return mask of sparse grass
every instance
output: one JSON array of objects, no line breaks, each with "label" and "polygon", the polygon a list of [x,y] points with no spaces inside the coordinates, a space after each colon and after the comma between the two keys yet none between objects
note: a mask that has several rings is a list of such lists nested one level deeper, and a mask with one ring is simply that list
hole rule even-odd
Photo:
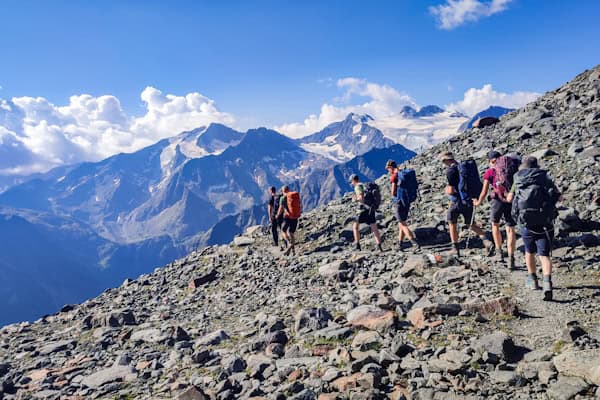
[{"label": "sparse grass", "polygon": [[555,341],[552,348],[554,353],[559,354],[561,353],[563,349],[566,344],[566,342],[560,339],[556,341]]},{"label": "sparse grass", "polygon": [[471,369],[476,370],[476,371],[481,369],[481,365],[476,361],[471,361],[470,364]]}]

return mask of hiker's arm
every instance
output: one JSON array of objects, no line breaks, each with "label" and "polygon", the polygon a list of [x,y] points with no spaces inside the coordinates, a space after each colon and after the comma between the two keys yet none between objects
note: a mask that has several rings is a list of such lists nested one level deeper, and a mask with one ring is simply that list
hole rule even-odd
[{"label": "hiker's arm", "polygon": [[455,194],[455,190],[453,186],[449,185],[448,184],[445,188],[445,194],[447,195],[451,195]]},{"label": "hiker's arm", "polygon": [[397,194],[397,184],[398,183],[394,182],[392,184],[391,195],[393,199]]},{"label": "hiker's arm", "polygon": [[280,205],[277,213],[277,218],[279,218],[283,215],[284,209],[283,205]]},{"label": "hiker's arm", "polygon": [[483,186],[482,190],[478,199],[476,199],[473,203],[473,205],[477,207],[478,206],[482,204],[484,199],[488,192],[489,188],[489,181],[486,179],[484,179]]},{"label": "hiker's arm", "polygon": [[273,215],[272,213],[273,207],[269,202],[267,209],[268,207],[268,212],[269,218],[272,223],[273,220]]},{"label": "hiker's arm", "polygon": [[511,203],[513,201],[514,197],[514,192],[510,192],[506,197],[507,202]]}]

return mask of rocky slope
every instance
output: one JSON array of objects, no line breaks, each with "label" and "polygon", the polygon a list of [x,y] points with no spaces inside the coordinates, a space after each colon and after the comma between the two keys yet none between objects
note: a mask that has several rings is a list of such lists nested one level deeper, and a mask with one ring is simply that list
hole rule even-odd
[{"label": "rocky slope", "polygon": [[[354,209],[348,196],[305,214],[300,223],[299,257],[289,259],[270,246],[268,237],[261,227],[250,228],[230,245],[206,247],[151,274],[143,275],[82,304],[65,306],[60,313],[29,323],[10,325],[0,330],[0,398],[93,399],[232,399],[236,398],[355,399],[579,399],[600,397],[600,301],[600,241],[597,223],[600,219],[600,170],[600,66],[523,108],[505,116],[495,126],[469,131],[410,160],[421,178],[421,199],[410,216],[424,249],[376,253],[371,235],[364,237],[364,252],[352,252],[350,223]],[[448,148],[460,156],[474,155],[483,171],[485,153],[493,148],[539,156],[565,193],[560,216],[560,235],[554,250],[556,302],[542,303],[540,293],[525,290],[521,256],[517,272],[484,258],[479,240],[471,240],[472,247],[459,260],[449,256],[444,223],[444,171],[435,155]],[[396,231],[386,195],[379,222],[389,250],[394,246]],[[485,207],[476,215],[488,215]]]}]

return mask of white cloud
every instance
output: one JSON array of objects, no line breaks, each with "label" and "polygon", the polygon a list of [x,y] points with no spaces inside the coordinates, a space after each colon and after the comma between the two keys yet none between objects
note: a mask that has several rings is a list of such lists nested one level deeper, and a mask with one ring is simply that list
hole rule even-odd
[{"label": "white cloud", "polygon": [[[10,100],[0,100],[0,133],[6,140],[0,140],[0,149],[9,145],[20,150],[23,157],[13,157],[10,171],[21,174],[44,171],[59,165],[84,161],[95,161],[120,152],[131,152],[164,138],[214,122],[233,124],[235,120],[231,114],[220,111],[213,100],[195,92],[180,96],[165,94],[153,87],[147,87],[141,94],[141,99],[145,105],[146,111],[142,116],[129,116],[123,109],[118,98],[110,95],[96,97],[85,94],[72,96],[66,105],[58,106],[41,97],[17,97]],[[7,164],[0,172],[5,174]]]},{"label": "white cloud", "polygon": [[376,118],[383,118],[399,112],[402,107],[407,105],[416,106],[415,101],[409,96],[388,85],[377,84],[353,77],[348,77],[337,80],[336,84],[338,88],[342,89],[343,93],[332,101],[338,105],[325,103],[321,107],[319,114],[311,114],[302,123],[290,123],[276,126],[275,129],[291,137],[302,137],[320,130],[332,122],[339,121],[346,117],[349,113],[368,114]]},{"label": "white cloud", "polygon": [[493,0],[489,1],[471,0],[446,0],[447,3],[429,7],[430,13],[437,19],[439,28],[447,30],[453,29],[468,22],[475,22],[482,18],[488,17],[506,10],[509,4],[513,0]]},{"label": "white cloud", "polygon": [[520,91],[509,93],[504,93],[495,91],[491,84],[485,84],[481,89],[471,88],[466,91],[462,100],[446,105],[446,109],[455,111],[459,111],[471,116],[493,105],[509,108],[519,108],[539,97],[540,93]]}]

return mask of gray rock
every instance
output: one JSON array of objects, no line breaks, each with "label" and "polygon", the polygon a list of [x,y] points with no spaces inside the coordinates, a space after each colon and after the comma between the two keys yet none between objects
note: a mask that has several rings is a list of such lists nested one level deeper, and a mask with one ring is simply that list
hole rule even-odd
[{"label": "gray rock", "polygon": [[160,329],[154,328],[145,329],[136,331],[131,334],[130,340],[133,342],[161,343],[166,341],[169,337],[167,333],[163,333]]},{"label": "gray rock", "polygon": [[93,389],[97,389],[106,384],[117,381],[124,381],[126,382],[135,380],[137,376],[134,368],[127,366],[114,366],[96,372],[83,378],[81,382],[82,385]]},{"label": "gray rock", "polygon": [[332,318],[331,314],[324,308],[309,308],[299,310],[296,314],[294,328],[296,333],[302,334],[326,328],[328,323]]},{"label": "gray rock", "polygon": [[505,333],[498,330],[497,332],[484,336],[475,341],[472,346],[475,351],[491,353],[509,360],[514,353],[516,349],[514,344],[512,338]]},{"label": "gray rock", "polygon": [[72,347],[76,342],[72,340],[61,340],[63,341],[52,342],[47,344],[43,346],[39,349],[39,355],[48,355],[57,352],[63,351],[68,349]]},{"label": "gray rock", "polygon": [[222,342],[230,338],[228,334],[223,330],[217,330],[202,337],[195,340],[196,346],[201,346],[218,345]]},{"label": "gray rock", "polygon": [[577,377],[570,377],[560,376],[557,382],[551,385],[547,393],[550,399],[555,400],[569,400],[574,398],[578,394],[586,390],[590,385],[582,379]]}]

